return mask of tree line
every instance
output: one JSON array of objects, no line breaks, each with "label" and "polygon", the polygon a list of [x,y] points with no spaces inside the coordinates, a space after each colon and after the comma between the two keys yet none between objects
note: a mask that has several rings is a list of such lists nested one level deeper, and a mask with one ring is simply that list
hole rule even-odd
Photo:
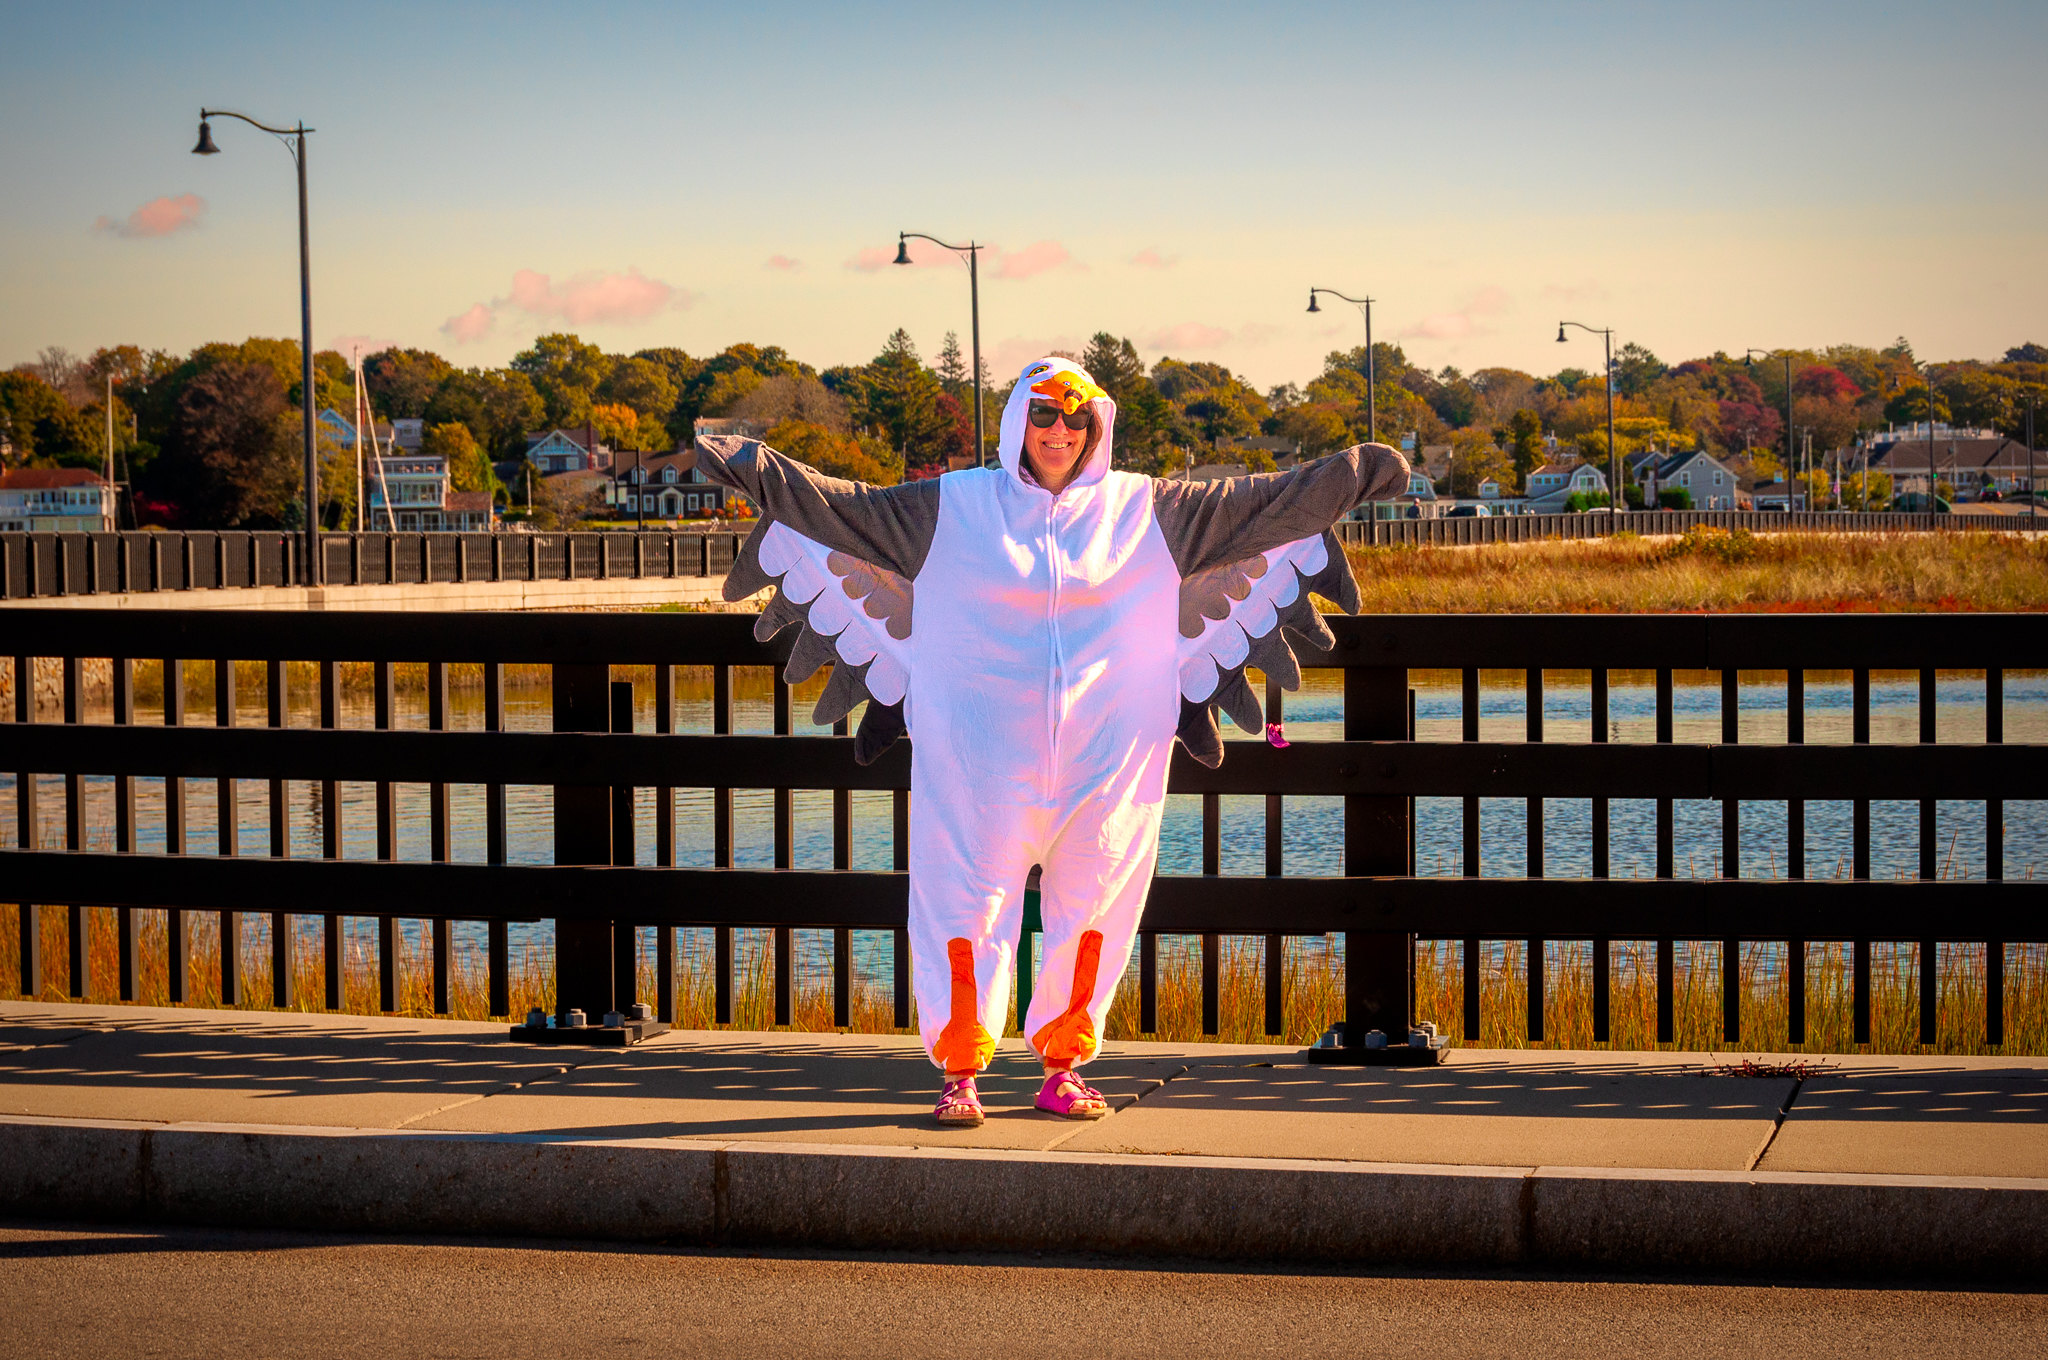
[{"label": "tree line", "polygon": [[[1367,439],[1368,381],[1378,437],[1451,448],[1440,491],[1470,495],[1488,477],[1517,492],[1557,442],[1586,456],[1606,457],[1606,385],[1612,380],[1618,451],[1714,449],[1766,477],[1782,474],[1788,371],[1782,354],[1751,364],[1722,353],[1669,365],[1637,343],[1620,348],[1611,375],[1573,366],[1543,377],[1506,367],[1427,370],[1392,343],[1335,351],[1305,387],[1289,382],[1262,390],[1219,363],[1164,357],[1146,366],[1132,340],[1102,331],[1073,356],[1119,403],[1116,462],[1131,471],[1164,476],[1190,462],[1227,461],[1267,470],[1271,454],[1235,441],[1264,434],[1315,456]],[[458,367],[430,350],[397,347],[364,357],[361,370],[375,417],[422,419],[427,451],[447,457],[454,486],[519,503],[529,481],[522,468],[529,431],[585,429],[618,451],[659,452],[689,442],[699,417],[741,417],[762,423],[773,446],[831,474],[884,484],[936,475],[974,449],[973,372],[952,332],[929,363],[900,328],[868,363],[815,369],[778,346],[741,343],[702,358],[668,346],[611,354],[571,333],[544,334],[502,368]],[[195,527],[291,527],[301,524],[300,354],[296,341],[256,338],[205,344],[184,355],[120,344],[79,357],[55,348],[0,375],[0,457],[7,466],[104,466],[111,399],[115,467],[143,521]],[[2020,344],[1998,360],[1920,364],[1905,339],[1881,349],[1846,344],[1790,354],[1791,423],[1819,454],[1889,424],[1933,419],[2021,434],[2029,402],[2048,396],[2048,346]],[[354,455],[322,436],[322,523],[337,528],[355,522]],[[343,354],[321,350],[314,357],[315,407],[354,412],[354,377]],[[984,420],[991,445],[1009,386],[993,383],[983,365]]]}]

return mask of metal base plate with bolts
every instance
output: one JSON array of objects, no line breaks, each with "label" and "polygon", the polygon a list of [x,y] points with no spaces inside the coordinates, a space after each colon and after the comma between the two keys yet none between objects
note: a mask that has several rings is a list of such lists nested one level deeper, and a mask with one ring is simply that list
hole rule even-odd
[{"label": "metal base plate with bolts", "polygon": [[1345,1022],[1338,1022],[1313,1045],[1303,1051],[1303,1057],[1309,1064],[1334,1065],[1428,1066],[1445,1063],[1450,1050],[1447,1038],[1436,1033],[1433,1024],[1411,1032],[1408,1043],[1394,1044],[1379,1030],[1367,1032],[1365,1045],[1345,1045]]},{"label": "metal base plate with bolts", "polygon": [[671,1025],[652,1018],[651,1008],[643,1003],[634,1005],[631,1015],[607,1014],[602,1025],[583,1024],[583,1012],[571,1011],[574,1024],[558,1025],[537,1009],[529,1013],[526,1023],[510,1027],[509,1038],[514,1042],[549,1045],[628,1047],[670,1031]]}]

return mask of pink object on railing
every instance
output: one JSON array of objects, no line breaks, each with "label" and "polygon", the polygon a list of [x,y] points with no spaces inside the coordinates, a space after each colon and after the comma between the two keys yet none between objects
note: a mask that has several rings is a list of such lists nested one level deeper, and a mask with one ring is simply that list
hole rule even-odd
[{"label": "pink object on railing", "polygon": [[1271,722],[1266,725],[1265,736],[1268,743],[1276,748],[1287,748],[1291,744],[1285,739],[1281,723]]}]

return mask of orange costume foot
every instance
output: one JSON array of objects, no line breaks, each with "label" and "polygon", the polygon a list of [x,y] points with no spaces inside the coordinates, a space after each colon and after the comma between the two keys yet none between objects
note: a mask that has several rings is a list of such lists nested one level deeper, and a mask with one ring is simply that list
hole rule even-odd
[{"label": "orange costume foot", "polygon": [[1033,1034],[1033,1046],[1046,1061],[1064,1064],[1085,1062],[1097,1052],[1098,1038],[1089,1009],[1093,997],[1103,941],[1102,932],[1092,930],[1083,933],[1078,943],[1073,983],[1068,1004],[1063,1012]]},{"label": "orange costume foot", "polygon": [[948,1073],[977,1072],[985,1068],[992,1057],[995,1040],[980,1022],[972,945],[965,937],[948,940],[947,948],[951,977],[950,1018],[932,1049],[932,1055]]}]

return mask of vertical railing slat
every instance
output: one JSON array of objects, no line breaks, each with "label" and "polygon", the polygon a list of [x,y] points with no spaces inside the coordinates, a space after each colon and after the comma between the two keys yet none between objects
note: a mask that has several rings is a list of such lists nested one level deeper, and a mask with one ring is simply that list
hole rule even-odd
[{"label": "vertical railing slat", "polygon": [[[432,917],[432,1010],[437,1015],[449,1015],[452,1010],[452,921],[445,914]],[[437,864],[451,861],[452,823],[448,783],[437,780],[429,785],[429,821],[430,859]],[[434,659],[427,664],[428,727],[434,732],[446,732],[449,727],[449,680],[446,662]],[[460,553],[463,540],[459,535],[454,541]]]},{"label": "vertical railing slat", "polygon": [[[242,1000],[240,960],[240,911],[223,908],[219,913],[219,963],[221,1004],[225,1007],[238,1007]],[[224,775],[217,780],[217,847],[221,857],[235,857],[239,850],[239,813],[237,780]],[[215,727],[229,730],[236,725],[237,690],[234,660],[220,657],[214,661],[215,683]]]},{"label": "vertical railing slat", "polygon": [[[275,909],[270,913],[272,985],[272,1005],[280,1010],[293,1008],[296,994],[293,960],[294,919],[290,913]],[[280,777],[268,780],[266,814],[270,856],[276,860],[290,856],[288,782]],[[273,731],[286,728],[289,715],[288,669],[285,660],[272,658],[265,661],[266,723]]]},{"label": "vertical railing slat", "polygon": [[[322,920],[323,942],[323,984],[325,1008],[333,1012],[346,1008],[343,918],[337,913],[325,913]],[[322,833],[322,858],[330,861],[342,859],[343,846],[341,800],[338,780],[328,778],[321,781]],[[337,730],[340,725],[340,688],[338,663],[331,659],[318,662],[320,725],[323,730]]]},{"label": "vertical railing slat", "polygon": [[[188,923],[183,909],[172,907],[167,912],[167,998],[171,1005],[183,1004],[187,997],[190,963]],[[166,852],[173,855],[186,854],[186,784],[182,776],[166,776],[164,792]],[[164,659],[162,663],[162,710],[164,727],[181,727],[185,718],[185,697],[182,659]]]},{"label": "vertical railing slat", "polygon": [[[733,1021],[734,990],[732,926],[722,924],[714,927],[714,1023],[729,1024]],[[734,861],[733,795],[730,787],[720,786],[713,789],[713,821],[714,867],[732,869]],[[733,668],[722,664],[713,667],[713,735],[730,735],[733,729]]]},{"label": "vertical railing slat", "polygon": [[[139,999],[140,973],[140,919],[136,907],[123,906],[116,909],[118,992],[120,1001],[133,1002]],[[115,852],[128,855],[136,852],[138,835],[135,783],[131,775],[116,775],[113,782],[115,817]],[[111,658],[112,721],[117,726],[132,726],[134,718],[133,661],[127,657]]]},{"label": "vertical railing slat", "polygon": [[[388,1015],[399,1009],[398,992],[397,919],[387,914],[377,917],[379,1000],[379,1009]],[[388,862],[396,859],[396,819],[394,789],[389,781],[378,781],[375,786],[376,859]],[[374,727],[379,731],[389,731],[393,725],[394,693],[394,670],[391,662],[381,659],[373,662]]]},{"label": "vertical railing slat", "polygon": [[[656,1019],[667,1024],[677,1024],[676,1001],[676,927],[664,923],[656,929]],[[675,803],[673,786],[661,785],[654,789],[655,859],[659,867],[673,868],[675,864]],[[659,735],[671,735],[674,730],[674,666],[665,661],[654,666],[654,731]],[[674,535],[669,535],[670,570],[669,575],[673,576]]]},{"label": "vertical railing slat", "polygon": [[[493,918],[488,924],[487,961],[488,1005],[491,1016],[508,1016],[511,1011],[509,969],[509,926],[503,918]],[[486,863],[499,866],[507,862],[507,813],[505,785],[492,783],[484,788],[486,819]],[[505,724],[505,704],[503,663],[494,660],[483,663],[484,696],[483,723],[486,732],[503,732]]]},{"label": "vertical railing slat", "polygon": [[[1986,1044],[2002,1047],[2004,1036],[2004,978],[2005,942],[1996,938],[1986,941]],[[2004,877],[2004,805],[2003,799],[1988,799],[1986,803],[1986,850],[1985,873],[1988,881],[2002,881]],[[1988,668],[1985,676],[1986,744],[2002,744],[2004,739],[2004,671],[1998,668]]]},{"label": "vertical railing slat", "polygon": [[[67,906],[67,993],[75,999],[85,999],[88,994],[88,951],[89,921],[86,907],[78,902]],[[84,849],[83,777],[75,772],[65,774],[66,850],[75,853]],[[81,720],[82,681],[80,657],[66,655],[61,662],[62,706],[63,721],[68,726],[76,726]],[[85,545],[89,553],[92,541],[88,538]]]}]

